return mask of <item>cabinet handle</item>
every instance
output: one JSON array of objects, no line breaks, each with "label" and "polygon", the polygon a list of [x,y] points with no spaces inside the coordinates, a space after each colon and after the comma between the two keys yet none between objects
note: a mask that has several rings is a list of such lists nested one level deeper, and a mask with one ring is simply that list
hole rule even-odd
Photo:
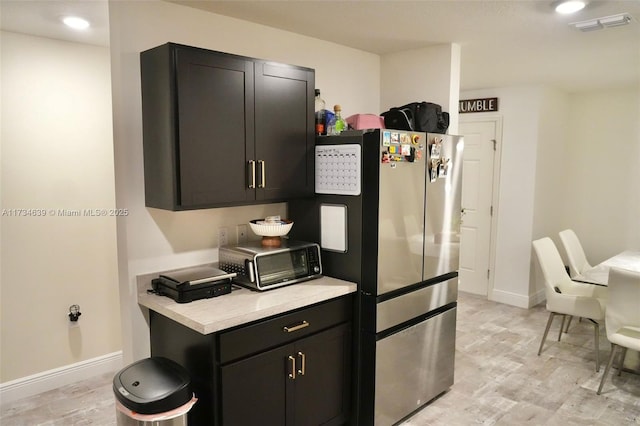
[{"label": "cabinet handle", "polygon": [[261,184],[257,186],[260,188],[265,188],[266,186],[266,164],[264,160],[259,160],[258,163],[260,164],[261,168]]},{"label": "cabinet handle", "polygon": [[295,380],[296,378],[296,361],[294,357],[290,355],[289,354],[288,359],[290,362],[290,369],[289,378]]},{"label": "cabinet handle", "polygon": [[306,363],[306,356],[304,353],[300,352],[297,353],[299,354],[297,354],[300,359],[301,368],[298,371],[299,375],[303,376],[305,375]]},{"label": "cabinet handle", "polygon": [[256,177],[255,172],[256,174],[256,163],[253,159],[248,161],[250,168],[250,180],[251,182],[248,187],[251,189],[255,189],[256,187],[255,179]]},{"label": "cabinet handle", "polygon": [[289,333],[294,332],[303,328],[305,328],[309,326],[310,324],[306,321],[303,320],[302,323],[299,324],[294,326],[285,326],[283,327],[283,331]]}]

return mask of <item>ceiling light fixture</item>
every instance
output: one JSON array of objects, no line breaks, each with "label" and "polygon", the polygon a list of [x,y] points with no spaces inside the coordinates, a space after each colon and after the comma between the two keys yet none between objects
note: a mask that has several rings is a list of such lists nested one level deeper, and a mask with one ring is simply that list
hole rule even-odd
[{"label": "ceiling light fixture", "polygon": [[82,18],[74,16],[68,16],[63,18],[63,23],[71,28],[75,29],[76,30],[82,30],[87,29],[90,25],[90,23],[86,20]]},{"label": "ceiling light fixture", "polygon": [[563,14],[571,14],[579,11],[583,9],[586,5],[586,1],[576,0],[565,0],[563,1],[559,1],[554,4],[556,12]]},{"label": "ceiling light fixture", "polygon": [[624,13],[583,21],[570,23],[569,25],[581,31],[586,32],[610,27],[614,27],[628,24],[632,22],[632,17],[629,13]]},{"label": "ceiling light fixture", "polygon": [[599,18],[599,22],[606,27],[611,27],[629,24],[631,21],[631,16],[627,12],[622,14],[615,15]]},{"label": "ceiling light fixture", "polygon": [[590,21],[585,21],[573,23],[573,25],[577,29],[584,32],[592,31],[602,29],[603,27],[599,22],[598,20],[588,20]]}]

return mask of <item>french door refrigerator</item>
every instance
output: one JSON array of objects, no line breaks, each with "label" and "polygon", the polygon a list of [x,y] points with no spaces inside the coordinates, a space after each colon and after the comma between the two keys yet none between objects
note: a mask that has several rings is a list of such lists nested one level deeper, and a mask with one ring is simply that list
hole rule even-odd
[{"label": "french door refrigerator", "polygon": [[458,136],[379,129],[342,132],[339,136],[317,137],[315,149],[315,198],[289,201],[289,215],[295,224],[291,232],[292,239],[320,242],[324,275],[357,282],[355,362],[353,425],[390,425],[400,421],[449,388],[453,383],[458,272],[461,183],[463,140]]}]

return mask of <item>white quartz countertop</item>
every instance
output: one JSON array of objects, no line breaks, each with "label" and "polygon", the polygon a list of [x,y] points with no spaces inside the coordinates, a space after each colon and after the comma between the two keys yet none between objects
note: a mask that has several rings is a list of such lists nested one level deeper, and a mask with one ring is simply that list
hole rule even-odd
[{"label": "white quartz countertop", "polygon": [[220,331],[243,324],[311,305],[355,292],[358,286],[354,283],[329,277],[323,277],[265,291],[255,291],[239,286],[229,294],[207,299],[202,299],[187,303],[178,303],[169,297],[148,293],[147,289],[151,289],[151,279],[158,277],[157,273],[138,277],[138,301],[140,305],[163,315],[202,334],[208,334]]}]

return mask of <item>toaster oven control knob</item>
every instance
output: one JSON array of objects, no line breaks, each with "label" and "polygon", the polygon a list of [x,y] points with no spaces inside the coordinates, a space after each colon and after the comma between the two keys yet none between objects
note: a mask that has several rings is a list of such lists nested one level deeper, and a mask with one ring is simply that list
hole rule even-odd
[{"label": "toaster oven control knob", "polygon": [[314,273],[317,274],[320,272],[320,267],[317,265],[316,264],[313,268]]}]

